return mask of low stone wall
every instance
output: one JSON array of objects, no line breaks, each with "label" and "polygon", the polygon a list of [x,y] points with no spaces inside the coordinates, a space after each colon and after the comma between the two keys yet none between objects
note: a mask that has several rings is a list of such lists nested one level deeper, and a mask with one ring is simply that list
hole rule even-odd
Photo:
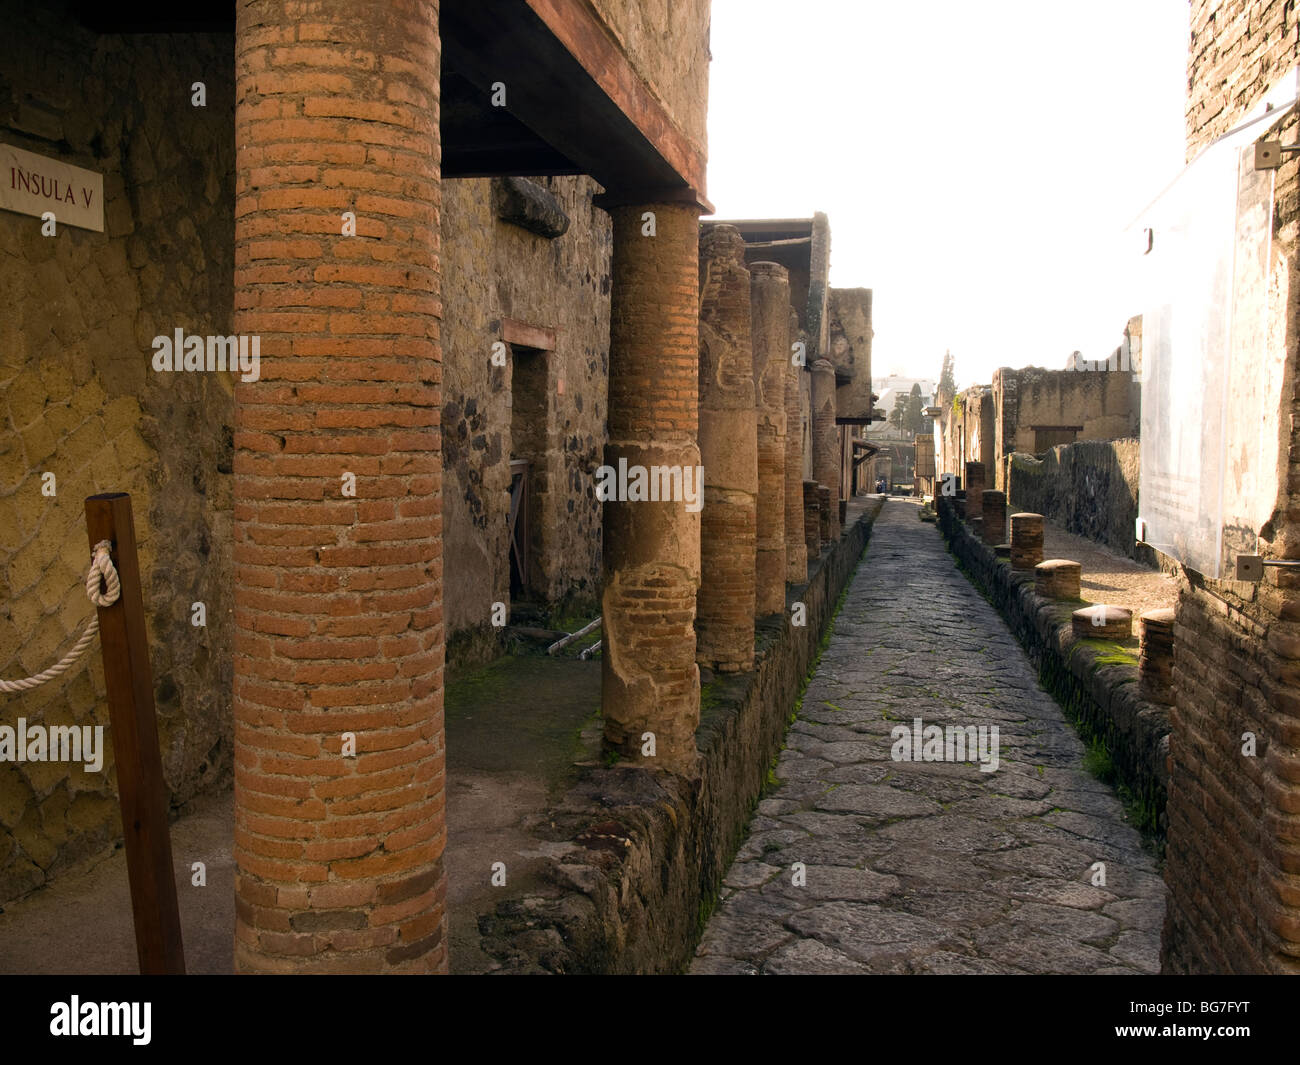
[{"label": "low stone wall", "polygon": [[[758,624],[755,669],[705,684],[697,738],[701,775],[689,780],[629,766],[589,767],[550,816],[558,840],[547,874],[561,890],[557,896],[523,898],[500,904],[492,915],[480,919],[481,946],[510,972],[616,973],[676,973],[688,963],[784,737],[794,706],[840,596],[865,548],[881,500],[851,505],[842,539],[811,565],[808,584],[788,590],[785,618],[771,616]],[[790,625],[791,608],[797,602],[805,605],[806,626]]]},{"label": "low stone wall", "polygon": [[1106,745],[1119,779],[1142,808],[1145,824],[1138,826],[1164,837],[1170,723],[1169,708],[1152,704],[1139,697],[1136,653],[1107,642],[1076,638],[1071,631],[1071,614],[1082,602],[1047,600],[1036,594],[1033,571],[1015,571],[958,518],[951,499],[938,497],[939,526],[953,554],[1002,615],[1039,669],[1040,681],[1077,720],[1085,737],[1097,737]]},{"label": "low stone wall", "polygon": [[1069,531],[1106,545],[1118,553],[1143,561],[1135,544],[1135,524],[1138,514],[1139,440],[1132,438],[1112,440],[1083,441],[1050,449],[1042,459],[1018,452],[1007,457],[1008,502],[1014,510],[1038,513]]}]

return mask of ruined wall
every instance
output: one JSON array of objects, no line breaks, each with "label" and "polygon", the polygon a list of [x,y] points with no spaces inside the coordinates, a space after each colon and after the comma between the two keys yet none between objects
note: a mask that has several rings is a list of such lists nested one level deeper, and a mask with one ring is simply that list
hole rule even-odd
[{"label": "ruined wall", "polygon": [[[1170,892],[1162,954],[1166,972],[1300,972],[1300,697],[1300,578],[1292,571],[1270,567],[1260,585],[1206,579],[1190,571],[1183,572],[1174,630],[1175,705],[1172,713],[1169,837],[1165,875]],[[1286,0],[1220,3],[1192,0],[1187,111],[1188,158],[1239,121],[1300,56],[1294,12]],[[1297,305],[1290,295],[1300,219],[1300,160],[1289,154],[1277,172],[1269,305],[1278,318],[1268,324],[1285,367],[1282,420],[1293,427],[1289,446],[1260,456],[1261,463],[1281,462],[1284,472],[1273,518],[1260,531],[1260,552],[1267,557],[1300,559],[1300,396],[1296,392]],[[1296,141],[1297,122],[1291,115],[1273,135],[1286,144]],[[1246,732],[1255,736],[1254,755],[1244,753]]]},{"label": "ruined wall", "polygon": [[[601,517],[594,484],[606,437],[611,229],[608,215],[590,204],[598,186],[585,176],[536,179],[559,201],[570,222],[567,231],[553,240],[496,218],[489,179],[448,180],[443,183],[443,409],[445,604],[450,666],[473,660],[493,645],[492,602],[509,602],[508,518],[511,450],[543,464],[534,479],[534,594],[563,608],[592,609],[599,593]],[[511,351],[504,366],[492,365],[491,350],[507,318],[555,331],[555,349],[548,353]],[[515,401],[533,408],[528,418],[548,428],[526,443],[514,438],[526,422],[512,417]]]},{"label": "ruined wall", "polygon": [[[86,30],[65,9],[0,3],[0,142],[104,174],[105,232],[58,226],[55,237],[42,237],[40,218],[0,211],[0,553],[0,676],[12,679],[42,670],[63,656],[94,612],[83,589],[88,553],[82,500],[99,491],[126,491],[132,496],[143,578],[164,773],[174,807],[229,773],[231,756],[231,378],[221,373],[156,374],[150,366],[152,337],[180,328],[193,335],[231,333],[233,256],[233,42],[230,35],[102,35]],[[62,762],[0,763],[0,902],[22,895],[70,865],[107,849],[121,832],[111,749],[99,774]],[[102,670],[97,641],[85,659],[57,681],[22,695],[0,696],[0,722],[106,726]],[[207,107],[191,106],[191,83],[206,82]],[[191,626],[191,603],[206,604],[207,628]],[[56,496],[42,496],[42,472],[55,473]]]},{"label": "ruined wall", "polygon": [[1133,438],[1109,441],[1085,441],[1053,448],[1041,457],[1015,452],[999,464],[1010,510],[1037,513],[1066,530],[1107,545],[1111,549],[1130,558],[1140,558],[1135,542],[1139,477],[1139,441]]},{"label": "ruined wall", "polygon": [[628,58],[632,66],[663,105],[678,128],[701,154],[706,154],[707,135],[706,131],[711,0],[588,0]]},{"label": "ruined wall", "polygon": [[836,407],[839,420],[869,418],[872,410],[871,348],[874,331],[872,325],[872,290],[867,288],[839,289],[831,288],[829,299],[829,333],[828,356],[838,375],[847,375],[852,381],[837,386]]},{"label": "ruined wall", "polygon": [[996,372],[992,388],[996,398],[1014,395],[1015,413],[1001,427],[1002,438],[998,443],[998,457],[1014,451],[1035,453],[1035,426],[1083,426],[1076,439],[1106,440],[1138,435],[1140,410],[1138,388],[1131,373],[1096,370],[1051,370],[1029,367],[1017,370],[1002,369]]},{"label": "ruined wall", "polygon": [[[988,471],[992,466],[995,454],[995,401],[989,386],[980,385],[965,390],[962,394],[961,439],[960,446],[964,451],[964,461],[982,461]],[[988,479],[991,485],[991,474]]]}]

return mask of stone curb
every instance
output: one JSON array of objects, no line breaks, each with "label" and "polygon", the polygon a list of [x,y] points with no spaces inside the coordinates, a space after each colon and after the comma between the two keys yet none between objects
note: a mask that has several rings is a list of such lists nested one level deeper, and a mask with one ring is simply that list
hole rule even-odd
[{"label": "stone curb", "polygon": [[1081,604],[1044,599],[1035,593],[1033,571],[1015,571],[959,519],[950,499],[938,498],[939,526],[949,547],[980,589],[988,596],[1038,668],[1043,686],[1102,736],[1123,784],[1155,809],[1159,837],[1165,834],[1170,720],[1170,708],[1148,702],[1139,696],[1137,665],[1100,662],[1101,652],[1072,634],[1072,612]]}]

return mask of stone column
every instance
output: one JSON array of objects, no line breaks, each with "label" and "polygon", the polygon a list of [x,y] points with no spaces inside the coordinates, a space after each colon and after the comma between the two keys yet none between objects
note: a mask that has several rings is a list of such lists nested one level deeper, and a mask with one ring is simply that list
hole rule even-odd
[{"label": "stone column", "polygon": [[[400,5],[329,3],[312,15],[318,41],[298,43],[302,14],[281,2],[252,0],[237,5],[234,53],[236,76],[235,331],[259,342],[259,379],[235,385],[234,478],[235,968],[263,972],[439,972],[447,969],[441,549],[439,219],[440,187],[438,2],[410,0]],[[357,236],[341,235],[340,214],[355,211]]]},{"label": "stone column", "polygon": [[702,239],[700,252],[699,403],[699,444],[705,479],[705,506],[701,513],[701,577],[697,600],[697,663],[723,672],[747,670],[753,666],[756,563],[756,510],[759,485],[751,323],[751,277],[744,263],[744,241],[737,228],[722,225],[709,228]]},{"label": "stone column", "polygon": [[785,387],[790,300],[787,269],[775,262],[751,263],[753,327],[753,373],[755,382],[759,481],[757,539],[756,613],[760,617],[784,612],[786,572],[785,531],[786,430]]},{"label": "stone column", "polygon": [[809,566],[819,558],[821,550],[821,514],[818,483],[814,481],[802,481],[804,535],[806,555]]},{"label": "stone column", "polygon": [[833,366],[827,359],[817,359],[812,366],[812,418],[813,478],[830,491],[830,534],[832,541],[838,538],[838,509],[840,474],[840,452],[836,420],[836,386]]},{"label": "stone column", "polygon": [[800,400],[800,375],[803,371],[793,360],[793,345],[799,338],[798,316],[792,308],[789,313],[789,328],[784,370],[785,388],[786,440],[785,463],[785,526],[786,582],[803,585],[807,579],[807,551],[804,534],[803,507],[803,439]]},{"label": "stone column", "polygon": [[[606,500],[603,512],[603,639],[602,700],[605,744],[628,760],[688,774],[696,763],[695,732],[699,716],[699,671],[696,663],[695,600],[700,574],[700,520],[698,507],[685,500],[642,500],[629,491],[625,500]],[[610,320],[608,434],[604,464],[613,470],[660,467],[678,470],[702,497],[698,443],[699,253],[698,207],[691,205],[650,202],[609,207],[613,225],[612,279]],[[643,758],[643,734],[654,733],[655,757]]]}]

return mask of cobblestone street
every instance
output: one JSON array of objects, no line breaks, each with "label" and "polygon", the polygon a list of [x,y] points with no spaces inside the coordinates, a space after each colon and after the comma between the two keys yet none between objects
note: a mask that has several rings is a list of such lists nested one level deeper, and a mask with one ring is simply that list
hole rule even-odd
[{"label": "cobblestone street", "polygon": [[[890,499],[882,511],[777,765],[778,786],[760,803],[690,970],[694,973],[1157,973],[1165,888],[1154,859],[1142,846],[1113,791],[1083,769],[1084,748],[1054,700],[1038,687],[1035,670],[1001,619],[955,566],[934,526],[919,521],[915,504]],[[894,761],[891,730],[919,719],[925,725],[998,727],[996,771],[985,772],[977,762]]]}]

